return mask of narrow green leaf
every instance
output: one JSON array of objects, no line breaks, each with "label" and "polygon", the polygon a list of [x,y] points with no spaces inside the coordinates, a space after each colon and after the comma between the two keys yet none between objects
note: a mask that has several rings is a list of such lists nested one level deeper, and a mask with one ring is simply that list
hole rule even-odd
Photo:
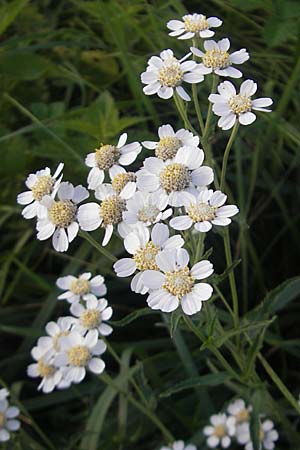
[{"label": "narrow green leaf", "polygon": [[109,321],[108,323],[112,325],[112,326],[123,327],[129,324],[135,320],[139,318],[147,315],[158,314],[158,312],[151,309],[147,307],[148,308],[143,308],[135,311],[118,321]]}]

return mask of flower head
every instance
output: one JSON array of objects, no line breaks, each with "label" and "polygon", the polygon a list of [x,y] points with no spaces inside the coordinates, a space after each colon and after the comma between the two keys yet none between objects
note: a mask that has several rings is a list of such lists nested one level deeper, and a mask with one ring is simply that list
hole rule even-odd
[{"label": "flower head", "polygon": [[[274,423],[268,419],[261,422],[259,436],[260,450],[273,450],[275,447],[275,443],[278,439],[279,435],[276,429],[274,429]],[[236,434],[238,443],[244,445],[245,443],[245,450],[253,450],[253,446],[251,438],[249,422],[245,422],[237,427],[237,432]]]},{"label": "flower head", "polygon": [[124,223],[134,226],[138,225],[149,226],[158,222],[166,219],[172,215],[172,209],[170,208],[166,209],[168,202],[168,196],[162,191],[158,197],[156,193],[149,193],[145,192],[137,191],[132,198],[127,201],[126,206],[126,210],[123,214]]},{"label": "flower head", "polygon": [[78,320],[73,327],[73,331],[77,331],[81,334],[85,334],[88,330],[97,329],[100,335],[107,336],[111,334],[113,330],[111,326],[103,322],[110,319],[112,315],[113,311],[111,307],[107,307],[108,303],[106,299],[97,299],[94,295],[90,295],[85,305],[78,303],[73,303],[71,306],[70,311]]},{"label": "flower head", "polygon": [[231,82],[225,81],[218,86],[218,90],[219,94],[210,94],[209,99],[213,104],[213,110],[216,115],[221,116],[218,122],[218,126],[224,130],[232,128],[237,119],[241,125],[246,125],[253,123],[257,116],[252,112],[253,110],[265,112],[271,112],[271,110],[264,108],[273,104],[272,98],[260,98],[252,100],[251,98],[255,93],[257,89],[257,84],[252,80],[245,80],[241,85],[238,95],[235,88]]},{"label": "flower head", "polygon": [[143,88],[143,92],[147,95],[157,94],[160,98],[167,99],[171,98],[174,94],[174,91],[182,98],[187,101],[191,101],[191,98],[182,86],[182,82],[193,83],[200,83],[204,78],[201,72],[198,71],[198,64],[194,61],[190,60],[186,61],[190,54],[179,60],[175,58],[172,50],[168,49],[161,52],[160,57],[156,56],[153,56],[149,59],[146,71],[141,74],[141,79],[142,83],[148,85]]},{"label": "flower head", "polygon": [[70,303],[77,302],[82,298],[84,300],[88,300],[91,294],[102,297],[106,294],[107,290],[104,281],[104,277],[100,275],[91,278],[91,273],[87,272],[82,274],[77,277],[70,275],[65,276],[57,279],[56,284],[59,288],[66,291],[62,294],[58,296],[59,301],[65,299]]},{"label": "flower head", "polygon": [[237,426],[238,425],[244,422],[248,422],[250,419],[250,414],[252,409],[251,406],[247,407],[244,400],[242,399],[237,399],[228,406],[227,411],[229,415],[235,418],[236,422]]},{"label": "flower head", "polygon": [[10,438],[10,433],[16,431],[20,428],[20,421],[16,419],[19,415],[20,412],[18,408],[14,406],[10,406],[7,397],[10,395],[6,389],[1,389],[0,392],[0,442],[7,442]]},{"label": "flower head", "polygon": [[213,72],[218,75],[227,77],[238,78],[242,77],[242,72],[231,66],[234,64],[242,64],[249,59],[249,55],[245,48],[233,53],[229,54],[230,43],[229,39],[225,38],[217,42],[210,40],[204,41],[204,45],[205,53],[195,47],[191,47],[192,54],[202,58],[202,62],[199,66],[197,70],[204,75]]},{"label": "flower head", "polygon": [[185,445],[184,441],[180,440],[181,441],[176,441],[171,444],[171,445],[167,447],[165,446],[161,447],[161,449],[159,450],[197,450],[195,446],[191,444]]},{"label": "flower head", "polygon": [[168,29],[173,30],[168,34],[171,36],[177,37],[182,40],[194,38],[194,37],[207,38],[214,36],[215,32],[210,29],[212,28],[221,27],[222,21],[216,17],[211,17],[207,18],[205,15],[201,14],[193,13],[195,14],[188,14],[183,16],[181,20],[170,20],[167,24]]},{"label": "flower head", "polygon": [[234,436],[236,430],[235,425],[235,419],[232,417],[227,417],[227,414],[220,414],[212,415],[210,419],[211,425],[204,427],[203,432],[207,438],[207,445],[211,448],[216,448],[219,444],[223,448],[228,448],[231,443],[231,437]]}]

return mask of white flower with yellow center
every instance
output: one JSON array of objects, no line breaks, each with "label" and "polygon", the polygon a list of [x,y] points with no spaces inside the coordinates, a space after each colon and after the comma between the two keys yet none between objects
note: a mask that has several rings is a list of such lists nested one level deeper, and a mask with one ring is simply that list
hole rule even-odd
[{"label": "white flower with yellow center", "polygon": [[115,169],[114,174],[111,178],[111,183],[112,187],[116,194],[121,195],[122,195],[127,192],[131,193],[131,197],[133,195],[136,190],[136,174],[133,172],[127,172],[124,168],[119,166],[119,167]]},{"label": "white flower with yellow center", "polygon": [[158,132],[159,141],[146,141],[142,142],[143,146],[148,149],[153,149],[156,157],[165,161],[174,158],[181,147],[198,147],[200,141],[198,136],[194,136],[191,132],[185,129],[181,129],[175,132],[173,128],[170,124],[166,124],[159,127]]},{"label": "white flower with yellow center", "polygon": [[107,291],[104,281],[104,277],[100,275],[91,278],[92,274],[88,272],[82,274],[77,277],[70,275],[65,276],[57,279],[56,284],[59,288],[66,291],[62,294],[58,296],[58,299],[61,300],[65,299],[70,303],[78,302],[80,299],[87,300],[89,299],[91,294],[92,294],[98,297],[101,297],[105,295]]},{"label": "white flower with yellow center", "polygon": [[113,267],[118,277],[128,277],[138,270],[138,272],[133,278],[131,284],[132,291],[143,294],[149,291],[143,284],[143,272],[147,270],[159,270],[159,269],[156,263],[156,257],[162,250],[169,249],[176,249],[182,247],[184,243],[184,241],[181,236],[177,235],[170,237],[167,225],[161,224],[155,224],[150,234],[148,228],[141,226],[127,236],[124,241],[125,248],[129,254],[133,255],[132,258],[123,258],[116,262]]},{"label": "white flower with yellow center", "polygon": [[127,133],[123,133],[119,139],[117,145],[107,144],[103,144],[94,152],[87,155],[85,162],[87,166],[92,168],[87,179],[89,189],[95,189],[104,182],[105,171],[108,171],[111,178],[118,174],[118,170],[120,166],[127,166],[134,162],[137,156],[141,151],[142,148],[140,142],[134,142],[126,145],[127,137]]},{"label": "white flower with yellow center", "polygon": [[55,250],[59,252],[64,252],[68,250],[69,245],[77,235],[79,228],[77,220],[77,205],[89,196],[87,189],[80,185],[74,187],[70,182],[62,182],[57,190],[58,201],[48,195],[43,197],[41,202],[47,209],[45,217],[38,219],[37,226],[37,238],[40,240],[45,240],[52,236],[52,243]]},{"label": "white flower with yellow center", "polygon": [[207,18],[205,15],[201,14],[193,13],[195,14],[188,14],[183,16],[181,20],[170,20],[167,24],[168,29],[173,30],[168,34],[173,37],[177,37],[182,40],[194,38],[194,37],[207,38],[214,36],[215,32],[210,29],[222,26],[222,21],[216,17],[211,17]]},{"label": "white flower with yellow center", "polygon": [[225,226],[229,225],[231,221],[230,217],[236,215],[239,211],[235,205],[229,205],[223,206],[226,201],[227,196],[220,191],[209,190],[205,188],[196,196],[185,199],[184,205],[186,214],[175,217],[170,220],[170,226],[176,230],[186,230],[194,225],[195,230],[199,232],[206,232],[212,229],[212,225]]},{"label": "white flower with yellow center", "polygon": [[101,201],[101,203],[90,203],[80,206],[78,210],[78,220],[81,228],[86,231],[92,231],[100,227],[100,226],[105,229],[105,234],[102,243],[103,246],[107,245],[111,238],[115,226],[119,229],[123,221],[123,213],[126,209],[126,200],[131,198],[135,188],[129,182],[124,190],[118,195],[110,184],[103,184],[99,186],[95,192],[95,197]]},{"label": "white flower with yellow center", "polygon": [[190,54],[179,60],[175,58],[172,50],[168,49],[160,52],[160,57],[156,56],[153,56],[149,59],[146,71],[141,74],[141,79],[142,83],[148,85],[143,88],[143,92],[147,95],[157,94],[160,98],[167,99],[171,98],[175,92],[183,99],[187,101],[192,99],[182,86],[182,82],[193,83],[191,84],[202,82],[204,78],[202,74],[198,70],[198,64],[194,61],[190,60],[186,61]]},{"label": "white flower with yellow center", "polygon": [[202,63],[198,65],[198,72],[204,75],[214,72],[216,75],[235,78],[239,78],[242,77],[242,72],[231,65],[235,64],[242,64],[249,59],[249,55],[245,48],[229,54],[230,43],[229,39],[225,38],[217,42],[210,40],[204,41],[204,46],[205,52],[202,51],[194,47],[191,47],[192,53],[202,59]]},{"label": "white flower with yellow center", "polygon": [[1,389],[0,392],[0,443],[9,441],[11,432],[17,431],[20,427],[20,421],[16,419],[20,413],[20,409],[14,406],[10,406],[7,397],[10,395],[6,389]]},{"label": "white flower with yellow center", "polygon": [[250,420],[250,414],[252,409],[251,406],[247,407],[244,400],[242,399],[238,399],[228,405],[227,411],[229,415],[235,418],[237,426],[244,422],[249,422]]},{"label": "white flower with yellow center", "polygon": [[[260,447],[258,448],[261,450],[273,450],[275,447],[275,442],[279,439],[279,435],[276,429],[274,429],[274,423],[268,419],[261,422],[259,436]],[[253,446],[251,438],[250,430],[250,426],[248,422],[245,422],[238,426],[237,429],[236,435],[238,443],[245,446],[245,450],[253,450]]]},{"label": "white flower with yellow center", "polygon": [[90,330],[84,337],[76,331],[72,331],[69,335],[60,339],[61,351],[54,358],[54,365],[63,370],[64,383],[80,383],[85,377],[87,368],[95,374],[100,374],[104,371],[105,365],[104,361],[99,356],[105,352],[106,346],[103,340],[98,339],[98,330]]},{"label": "white flower with yellow center", "polygon": [[165,220],[172,215],[172,208],[166,209],[168,202],[168,196],[162,191],[159,196],[155,193],[149,193],[145,192],[137,191],[132,198],[128,200],[126,206],[126,210],[123,214],[123,218],[125,223],[131,225],[138,225],[149,226],[158,222]]},{"label": "white flower with yellow center", "polygon": [[48,322],[45,328],[47,336],[43,336],[38,339],[37,346],[45,356],[47,354],[48,358],[56,354],[60,349],[60,341],[61,337],[67,336],[70,332],[73,324],[74,324],[75,320],[73,317],[60,317],[56,322],[52,321]]},{"label": "white flower with yellow center", "polygon": [[157,199],[162,191],[168,196],[168,204],[172,206],[182,206],[187,195],[185,194],[197,194],[196,186],[205,186],[210,184],[214,178],[213,170],[209,167],[202,165],[204,158],[204,153],[202,149],[197,148],[181,147],[173,159],[165,161],[155,157],[146,158],[144,162],[144,166],[137,174],[137,186],[139,190],[147,192],[157,192]]},{"label": "white flower with yellow center", "polygon": [[63,175],[61,174],[64,164],[60,163],[52,176],[49,167],[38,171],[34,174],[30,174],[26,179],[25,183],[29,190],[21,193],[17,197],[17,203],[23,205],[28,205],[22,210],[22,214],[25,219],[30,219],[37,216],[40,217],[45,214],[45,207],[40,202],[45,195],[55,196]]},{"label": "white flower with yellow center", "polygon": [[180,304],[184,313],[188,315],[194,314],[201,310],[202,302],[207,300],[211,297],[213,290],[209,284],[205,283],[197,283],[197,281],[209,277],[213,272],[213,265],[207,260],[200,261],[191,268],[188,267],[189,261],[189,254],[185,249],[179,248],[180,249],[165,250],[159,253],[156,257],[156,263],[159,270],[149,270],[145,271],[142,278],[142,282],[151,292],[147,300],[148,305],[153,309],[165,312],[170,312],[176,310]]},{"label": "white flower with yellow center", "polygon": [[97,299],[94,295],[90,295],[90,296],[85,305],[78,303],[73,303],[70,309],[70,311],[74,316],[78,318],[78,322],[74,325],[73,330],[77,331],[81,334],[85,334],[88,330],[97,329],[100,335],[107,336],[111,334],[113,330],[111,326],[105,323],[104,322],[110,319],[112,315],[113,311],[111,307],[107,307],[108,303],[106,299]]},{"label": "white flower with yellow center", "polygon": [[235,88],[231,82],[225,81],[218,86],[218,90],[219,94],[211,94],[208,100],[214,104],[212,108],[215,114],[220,117],[217,125],[224,130],[232,128],[237,120],[243,125],[247,125],[253,123],[257,116],[251,111],[271,112],[271,110],[264,108],[272,105],[273,102],[271,98],[260,98],[252,100],[251,98],[257,90],[257,84],[252,80],[245,80],[241,85],[238,95]]},{"label": "white flower with yellow center", "polygon": [[227,417],[227,414],[222,414],[212,415],[210,421],[211,425],[204,427],[203,432],[206,437],[207,435],[207,443],[208,447],[212,448],[216,448],[218,445],[222,448],[228,448],[231,443],[231,439],[235,434],[236,430],[235,423],[235,419],[232,417]]},{"label": "white flower with yellow center", "polygon": [[183,441],[179,440],[181,441],[176,441],[171,444],[171,445],[167,447],[165,446],[161,447],[161,449],[159,450],[197,450],[196,446],[195,446],[191,444],[185,445],[184,441]]}]

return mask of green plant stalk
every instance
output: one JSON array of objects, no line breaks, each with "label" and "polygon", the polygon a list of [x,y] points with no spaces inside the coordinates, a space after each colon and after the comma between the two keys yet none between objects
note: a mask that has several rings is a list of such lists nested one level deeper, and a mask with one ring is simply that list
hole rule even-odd
[{"label": "green plant stalk", "polygon": [[[239,311],[238,298],[235,278],[234,271],[229,272],[229,281],[232,299],[233,308],[234,316],[234,324],[235,328],[238,328],[239,318]],[[224,240],[224,243],[225,255],[227,267],[230,267],[232,264],[232,257],[230,243],[229,231],[228,227],[225,228],[223,242]]]},{"label": "green plant stalk", "polygon": [[[212,116],[212,106],[213,106],[211,102],[209,102],[209,104],[205,126],[203,136],[203,141],[206,142],[207,140],[208,135],[210,127]],[[212,83],[211,94],[213,94],[216,92],[218,80],[219,77],[217,75],[213,74],[212,77]]]},{"label": "green plant stalk", "polygon": [[182,102],[182,100],[176,92],[175,92],[173,97],[174,99],[175,104],[180,116],[182,119],[184,123],[185,128],[190,130],[191,132],[197,136],[199,135],[190,122],[188,118],[187,113]]},{"label": "green plant stalk", "polygon": [[220,186],[220,190],[223,191],[225,185],[225,181],[227,166],[229,156],[230,152],[232,146],[239,127],[239,123],[237,119],[232,129],[231,134],[227,143],[224,153],[222,166],[221,177]]},{"label": "green plant stalk", "polygon": [[84,231],[80,230],[78,234],[81,237],[87,241],[95,248],[104,256],[113,263],[117,261],[117,258],[112,254],[108,251],[100,244],[88,233]]}]

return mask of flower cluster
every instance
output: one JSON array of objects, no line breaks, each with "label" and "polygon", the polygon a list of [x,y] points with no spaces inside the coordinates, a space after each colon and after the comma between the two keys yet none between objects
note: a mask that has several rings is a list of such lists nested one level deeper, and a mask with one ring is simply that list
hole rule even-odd
[{"label": "flower cluster", "polygon": [[20,421],[16,419],[20,413],[19,409],[15,406],[10,406],[8,401],[9,393],[6,389],[0,389],[0,443],[8,441],[10,438],[10,433],[16,431],[20,428]]}]

